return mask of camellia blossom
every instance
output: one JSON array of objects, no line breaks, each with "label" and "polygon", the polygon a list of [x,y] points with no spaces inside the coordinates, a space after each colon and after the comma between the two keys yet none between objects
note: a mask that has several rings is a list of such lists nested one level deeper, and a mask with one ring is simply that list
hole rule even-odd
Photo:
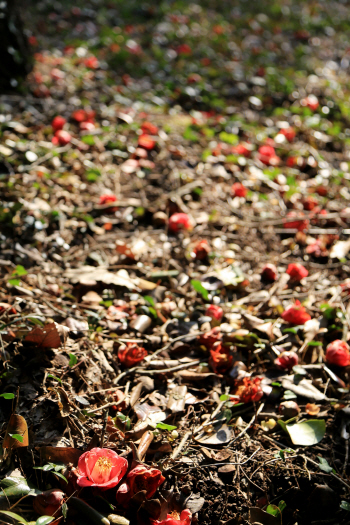
[{"label": "camellia blossom", "polygon": [[62,130],[63,128],[66,123],[66,119],[64,117],[57,115],[59,116],[54,117],[54,118],[52,121],[51,125],[54,131]]},{"label": "camellia blossom", "polygon": [[66,131],[61,129],[61,130],[56,131],[55,135],[52,139],[52,144],[57,145],[64,146],[70,143],[72,138],[69,132]]},{"label": "camellia blossom", "polygon": [[220,322],[224,314],[223,310],[220,306],[216,305],[209,305],[206,310],[205,315],[214,319]]},{"label": "camellia blossom", "polygon": [[278,367],[283,369],[290,370],[295,366],[298,364],[298,356],[295,352],[291,351],[283,351],[275,360],[274,362]]},{"label": "camellia blossom", "polygon": [[344,341],[340,340],[335,340],[328,345],[326,351],[326,356],[325,356],[327,363],[338,366],[343,367],[350,365],[350,355],[349,348],[348,344]]},{"label": "camellia blossom", "polygon": [[248,190],[242,183],[237,182],[232,185],[231,190],[232,195],[237,197],[241,197],[245,198],[247,194]]},{"label": "camellia blossom", "polygon": [[174,213],[174,214],[170,216],[168,223],[168,228],[171,233],[177,233],[182,230],[186,230],[188,231],[192,229],[190,218],[186,213]]},{"label": "camellia blossom", "polygon": [[153,150],[156,145],[156,141],[153,139],[147,134],[144,134],[140,136],[138,140],[138,146],[147,150]]},{"label": "camellia blossom", "polygon": [[174,511],[167,515],[167,517],[163,520],[151,520],[151,524],[154,525],[190,525],[192,520],[192,515],[190,511],[191,510],[185,509],[179,514],[178,512]]},{"label": "camellia blossom", "polygon": [[199,343],[199,344],[204,346],[208,349],[209,349],[217,342],[222,339],[222,335],[219,327],[214,327],[209,331],[203,334],[198,337]]},{"label": "camellia blossom", "polygon": [[263,268],[261,272],[261,278],[267,281],[276,281],[277,277],[277,269],[275,265],[268,263]]},{"label": "camellia blossom", "polygon": [[145,134],[149,133],[149,134],[153,135],[157,135],[158,133],[158,127],[150,122],[146,121],[142,123],[141,128],[142,132]]},{"label": "camellia blossom", "polygon": [[304,218],[303,219],[304,215],[305,214],[292,211],[288,213],[287,212],[286,218],[299,218],[299,220],[291,221],[287,221],[283,223],[284,228],[289,229],[287,228],[292,229],[296,228],[299,231],[303,231],[307,229],[309,225],[309,223],[308,219]]},{"label": "camellia blossom", "polygon": [[247,158],[250,157],[251,153],[251,148],[250,144],[246,143],[242,143],[232,147],[232,153],[236,154],[237,155],[241,155]]},{"label": "camellia blossom", "polygon": [[288,141],[288,142],[292,142],[294,139],[296,135],[294,128],[290,127],[283,129],[280,132],[280,134],[284,135]]},{"label": "camellia blossom", "polygon": [[262,379],[258,377],[253,378],[247,377],[243,377],[241,384],[239,384],[235,393],[235,396],[238,396],[240,402],[246,403],[251,402],[256,402],[260,400],[263,396],[263,391],[260,384]]},{"label": "camellia blossom", "polygon": [[298,263],[291,263],[290,265],[289,263],[286,273],[290,276],[292,280],[296,281],[300,281],[304,278],[308,276],[309,272],[308,271],[302,264]]},{"label": "camellia blossom", "polygon": [[59,489],[52,489],[43,492],[35,497],[33,503],[33,507],[35,511],[40,515],[49,516],[53,516],[60,508],[64,501],[65,494]]},{"label": "camellia blossom", "polygon": [[155,468],[151,468],[144,465],[135,463],[135,466],[131,469],[126,478],[124,483],[117,489],[116,498],[119,505],[126,506],[132,497],[139,492],[145,490],[146,492],[146,498],[149,499],[154,495],[157,489],[165,480],[165,479],[159,470]]},{"label": "camellia blossom", "polygon": [[318,201],[315,197],[311,196],[308,196],[303,202],[303,206],[305,210],[310,211],[314,210],[314,208],[318,205]]},{"label": "camellia blossom", "polygon": [[86,487],[90,486],[94,487],[98,487],[103,490],[115,487],[120,481],[127,471],[128,463],[126,459],[120,456],[115,452],[109,449],[94,448],[89,451],[81,455],[78,461],[78,467],[77,472],[78,476],[77,483],[80,487]]},{"label": "camellia blossom", "polygon": [[280,163],[280,159],[276,154],[275,150],[273,146],[269,144],[261,146],[258,150],[258,157],[261,162],[266,165],[276,166]]},{"label": "camellia blossom", "polygon": [[140,347],[138,344],[129,342],[122,346],[118,350],[118,357],[121,363],[128,368],[132,367],[143,360],[148,354],[147,350],[144,349],[146,348]]},{"label": "camellia blossom", "polygon": [[312,94],[307,97],[302,99],[301,101],[301,105],[307,107],[313,111],[315,111],[317,110],[319,106],[319,102],[317,97],[314,95]]},{"label": "camellia blossom", "polygon": [[299,300],[296,300],[294,305],[288,306],[281,316],[285,321],[291,324],[298,325],[302,325],[311,319],[311,316],[307,313],[305,308],[301,304]]},{"label": "camellia blossom", "polygon": [[[105,194],[100,196],[99,203],[100,205],[104,205],[116,202],[117,201],[117,197],[113,194]],[[118,208],[116,207],[111,207],[106,210],[107,211],[113,212],[117,211]]]},{"label": "camellia blossom", "polygon": [[195,257],[195,259],[200,260],[205,260],[210,252],[210,247],[208,241],[204,239],[197,242],[193,249],[193,253]]},{"label": "camellia blossom", "polygon": [[94,56],[92,56],[85,59],[84,60],[84,64],[87,68],[92,69],[96,69],[99,67],[99,63],[98,59]]},{"label": "camellia blossom", "polygon": [[228,371],[232,367],[233,361],[233,357],[230,353],[229,349],[224,346],[219,342],[216,342],[210,350],[209,364],[215,373],[223,374]]}]

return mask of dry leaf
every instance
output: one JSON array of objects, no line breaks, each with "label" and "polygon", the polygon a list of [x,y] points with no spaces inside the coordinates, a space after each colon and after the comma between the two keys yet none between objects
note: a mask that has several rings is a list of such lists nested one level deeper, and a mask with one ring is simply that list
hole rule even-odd
[{"label": "dry leaf", "polygon": [[32,331],[28,333],[24,340],[26,342],[30,342],[39,346],[43,348],[58,348],[61,346],[61,342],[59,334],[55,323],[50,323],[41,328],[42,327],[35,327]]},{"label": "dry leaf", "polygon": [[[29,445],[28,433],[28,429],[26,421],[23,417],[17,414],[11,414],[9,422],[6,431],[5,437],[3,443],[3,448],[9,448],[13,449],[17,448],[26,447]],[[17,435],[22,437],[22,441],[21,441],[10,436],[11,435]]]},{"label": "dry leaf", "polygon": [[320,411],[320,407],[315,404],[309,403],[308,403],[305,408],[306,413],[312,416],[316,416]]}]

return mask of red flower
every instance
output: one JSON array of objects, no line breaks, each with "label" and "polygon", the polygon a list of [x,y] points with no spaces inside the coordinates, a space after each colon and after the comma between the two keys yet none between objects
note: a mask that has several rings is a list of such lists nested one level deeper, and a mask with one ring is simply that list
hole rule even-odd
[{"label": "red flower", "polygon": [[176,50],[179,55],[188,55],[192,53],[192,51],[191,47],[187,44],[180,44],[182,45],[178,46]]},{"label": "red flower", "polygon": [[52,121],[51,125],[54,130],[55,131],[62,130],[65,124],[66,124],[66,120],[64,117],[60,116],[56,116]]},{"label": "red flower", "polygon": [[239,396],[239,401],[245,403],[252,402],[256,402],[260,400],[263,395],[263,391],[260,385],[261,381],[261,378],[257,377],[253,379],[249,377],[244,377],[241,384],[238,387],[235,394],[237,396]]},{"label": "red flower", "polygon": [[94,56],[92,56],[85,59],[84,62],[85,67],[92,69],[96,69],[99,67],[99,63],[98,59]]},{"label": "red flower", "polygon": [[214,322],[220,323],[221,320],[224,314],[223,310],[220,306],[216,305],[209,305],[206,310],[205,315],[211,317]]},{"label": "red flower", "polygon": [[85,110],[81,109],[80,109],[78,110],[77,110],[72,113],[72,117],[74,120],[78,122],[82,122],[86,120],[86,114]]},{"label": "red flower", "polygon": [[231,188],[231,192],[233,196],[242,197],[246,197],[248,191],[246,187],[242,184],[238,182],[237,182],[233,184]]},{"label": "red flower", "polygon": [[203,239],[203,240],[198,241],[193,250],[194,255],[197,260],[205,260],[210,252],[210,248],[209,244],[207,240]]},{"label": "red flower", "polygon": [[[102,205],[108,204],[112,203],[117,202],[117,197],[113,194],[105,194],[100,196],[99,204]],[[118,208],[116,207],[111,207],[107,209],[107,211],[114,212],[118,210]]]},{"label": "red flower", "polygon": [[210,349],[214,344],[220,340],[222,336],[219,327],[215,327],[210,330],[210,331],[203,334],[199,336],[198,340],[200,345],[204,345],[207,349]]},{"label": "red flower", "polygon": [[145,134],[144,134],[140,136],[138,140],[138,146],[143,148],[147,150],[153,150],[156,145],[156,141],[152,139],[149,135]]},{"label": "red flower", "polygon": [[268,263],[263,268],[261,272],[261,278],[267,281],[276,281],[277,277],[277,269],[275,265]]},{"label": "red flower", "polygon": [[298,356],[295,352],[291,351],[284,351],[275,359],[274,364],[283,369],[291,370],[294,366],[298,364]]},{"label": "red flower", "polygon": [[249,144],[245,143],[242,143],[232,147],[232,151],[233,153],[238,155],[242,155],[247,158],[250,157],[251,152],[251,148]]},{"label": "red flower", "polygon": [[188,231],[192,229],[192,227],[189,216],[185,213],[175,213],[169,217],[168,226],[170,232],[173,233],[177,233],[182,230],[188,230]]},{"label": "red flower", "polygon": [[118,357],[120,361],[125,367],[129,368],[133,366],[142,361],[149,354],[144,348],[139,346],[135,343],[126,343],[126,345],[119,348],[118,351]]},{"label": "red flower", "polygon": [[77,483],[80,487],[85,487],[89,486],[98,487],[104,490],[115,487],[126,473],[128,464],[126,459],[121,457],[115,452],[109,449],[94,448],[89,451],[81,455],[78,461],[78,467],[77,472],[78,476]]},{"label": "red flower", "polygon": [[285,136],[288,141],[288,142],[292,142],[294,139],[296,135],[295,129],[291,127],[287,127],[289,128],[283,129],[279,133]]},{"label": "red flower", "polygon": [[313,111],[315,111],[317,110],[319,106],[319,102],[317,97],[316,96],[311,94],[307,97],[301,100],[301,105],[307,107]]},{"label": "red flower", "polygon": [[209,364],[215,373],[223,374],[231,368],[233,363],[233,357],[230,353],[230,351],[219,342],[213,344],[213,346],[210,350]]},{"label": "red flower", "polygon": [[144,134],[146,134],[148,133],[152,135],[157,135],[158,133],[158,127],[150,122],[146,121],[141,125],[141,130],[142,130]]},{"label": "red flower", "polygon": [[283,226],[287,229],[292,229],[296,228],[299,231],[303,231],[307,229],[309,225],[309,221],[306,219],[300,219],[301,218],[305,216],[302,212],[300,213],[294,211],[290,211],[292,212],[287,213],[286,218],[293,217],[299,218],[299,219],[299,220],[284,222]]},{"label": "red flower", "polygon": [[295,304],[288,306],[281,316],[288,323],[296,325],[300,325],[304,324],[311,319],[311,316],[307,313],[305,308],[301,304],[299,300],[296,300]]},{"label": "red flower", "polygon": [[325,356],[327,363],[343,367],[350,365],[350,356],[349,347],[347,343],[341,340],[335,340],[328,345],[326,351],[326,356]]},{"label": "red flower", "polygon": [[318,204],[318,200],[314,197],[312,196],[308,196],[303,202],[303,206],[305,210],[310,211],[314,209]]},{"label": "red flower", "polygon": [[276,155],[274,147],[270,145],[262,145],[258,150],[258,157],[261,162],[266,165],[276,166],[279,164],[280,158]]},{"label": "red flower", "polygon": [[36,512],[41,515],[48,516],[53,516],[60,508],[64,501],[65,494],[59,489],[51,489],[44,492],[36,496],[33,502],[33,507]]},{"label": "red flower", "polygon": [[125,481],[118,489],[116,495],[117,503],[125,507],[133,496],[139,492],[145,490],[146,492],[146,498],[149,499],[154,495],[158,487],[163,483],[165,479],[159,470],[155,468],[150,468],[145,465],[134,463],[135,465],[128,474]]},{"label": "red flower", "polygon": [[64,146],[70,143],[72,138],[70,134],[67,131],[63,130],[60,130],[56,131],[55,135],[52,140],[52,143],[56,145]]},{"label": "red flower", "polygon": [[307,269],[302,265],[299,263],[291,263],[293,264],[289,264],[286,272],[289,276],[290,274],[291,279],[298,282],[305,277],[307,277],[309,273]]},{"label": "red flower", "polygon": [[190,511],[191,510],[185,509],[179,514],[178,512],[174,511],[167,515],[167,517],[163,520],[151,520],[151,524],[154,525],[190,525],[192,520],[192,515]]}]

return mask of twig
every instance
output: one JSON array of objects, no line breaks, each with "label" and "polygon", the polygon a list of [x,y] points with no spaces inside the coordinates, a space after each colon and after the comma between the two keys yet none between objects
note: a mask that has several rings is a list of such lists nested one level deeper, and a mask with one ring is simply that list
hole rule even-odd
[{"label": "twig", "polygon": [[100,440],[100,447],[103,448],[104,443],[104,439],[107,425],[108,415],[108,410],[105,409],[103,412],[103,425]]},{"label": "twig", "polygon": [[243,431],[230,441],[228,445],[225,448],[229,447],[230,445],[244,435],[253,424],[254,423],[256,418],[264,408],[264,403],[262,403],[259,408],[258,410],[253,416]]},{"label": "twig", "polygon": [[184,447],[188,439],[191,435],[192,434],[191,431],[187,431],[183,437],[180,443],[176,449],[175,448],[171,455],[171,459],[173,460],[177,458],[181,451]]}]

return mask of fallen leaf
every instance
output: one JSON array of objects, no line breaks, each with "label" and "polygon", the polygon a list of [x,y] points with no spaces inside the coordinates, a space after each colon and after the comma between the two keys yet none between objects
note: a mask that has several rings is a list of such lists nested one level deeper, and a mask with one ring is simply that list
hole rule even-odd
[{"label": "fallen leaf", "polygon": [[[26,421],[21,415],[16,414],[12,414],[9,421],[3,443],[3,448],[9,448],[13,449],[17,448],[26,447],[29,445],[28,433],[28,429]],[[10,436],[19,436],[23,439],[20,440]]]},{"label": "fallen leaf", "polygon": [[41,328],[42,327],[35,327],[32,331],[28,333],[24,340],[26,342],[30,342],[40,347],[45,348],[58,348],[61,346],[61,342],[59,334],[55,323],[50,323]]},{"label": "fallen leaf", "polygon": [[286,429],[289,434],[293,444],[297,445],[308,446],[314,445],[320,442],[323,438],[325,434],[326,428],[326,424],[324,420],[310,420],[295,424],[286,425]]}]

